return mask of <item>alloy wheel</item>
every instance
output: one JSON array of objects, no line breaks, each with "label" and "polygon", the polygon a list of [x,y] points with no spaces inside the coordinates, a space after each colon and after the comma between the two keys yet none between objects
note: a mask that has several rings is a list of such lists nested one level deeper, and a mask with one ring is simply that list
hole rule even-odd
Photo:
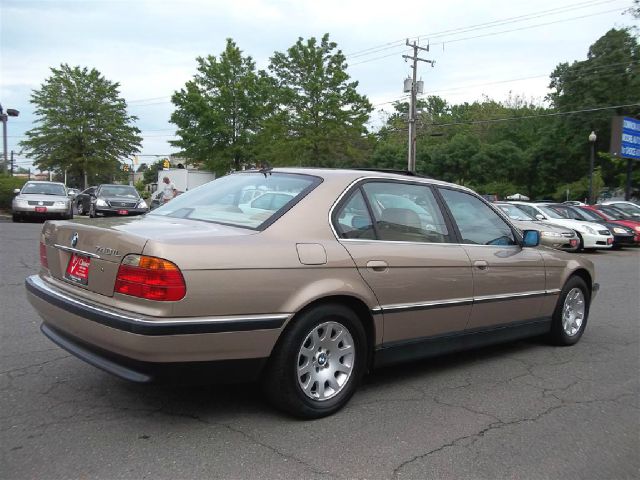
[{"label": "alloy wheel", "polygon": [[356,352],[353,337],[347,328],[338,322],[330,321],[317,325],[306,336],[299,350],[296,368],[298,384],[306,396],[317,401],[323,401],[332,398],[342,391],[348,382],[354,367],[356,358]]},{"label": "alloy wheel", "polygon": [[562,324],[564,332],[571,337],[577,334],[580,330],[585,317],[585,298],[581,289],[577,288],[572,288],[568,293],[565,299],[562,312]]}]

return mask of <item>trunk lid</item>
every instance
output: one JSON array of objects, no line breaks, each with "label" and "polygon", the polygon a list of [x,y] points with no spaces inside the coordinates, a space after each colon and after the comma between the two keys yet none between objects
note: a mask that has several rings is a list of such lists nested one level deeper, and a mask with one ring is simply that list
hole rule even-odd
[{"label": "trunk lid", "polygon": [[[43,228],[43,235],[47,250],[49,269],[52,276],[81,288],[112,297],[118,269],[121,261],[128,254],[142,254],[148,240],[178,242],[181,238],[234,236],[255,234],[255,231],[190,220],[153,216],[104,219],[82,219],[74,221],[47,222]],[[72,259],[76,262],[79,255],[87,268],[86,279],[80,278],[86,275],[69,275],[68,268]]]}]

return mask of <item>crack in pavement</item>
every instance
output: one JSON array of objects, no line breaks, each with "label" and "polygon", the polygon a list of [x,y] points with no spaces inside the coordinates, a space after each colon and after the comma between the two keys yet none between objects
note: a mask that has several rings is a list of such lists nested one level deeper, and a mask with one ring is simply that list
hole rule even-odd
[{"label": "crack in pavement", "polygon": [[[12,374],[16,372],[25,371],[24,375],[31,373],[35,374],[40,372],[43,367],[48,364],[56,362],[63,359],[71,357],[72,355],[68,354],[63,356],[54,358],[46,361],[24,366],[18,367],[8,370],[0,372],[0,375],[6,375],[10,378],[16,378]],[[26,372],[29,368],[40,367],[37,371],[33,372]],[[22,374],[18,376],[23,376]]]},{"label": "crack in pavement", "polygon": [[473,439],[468,445],[463,446],[468,449],[472,446],[489,432],[495,430],[499,430],[511,426],[529,422],[535,422],[556,410],[574,405],[584,405],[598,403],[617,403],[619,399],[627,396],[631,393],[625,393],[610,399],[600,399],[585,401],[579,401],[567,402],[557,397],[554,397],[562,403],[552,406],[535,416],[523,418],[507,422],[500,421],[492,423],[477,432],[459,437],[453,440],[427,452],[417,455],[401,463],[392,471],[392,478],[399,478],[401,470],[412,463],[426,458],[434,454],[454,446],[459,446],[464,440]]}]

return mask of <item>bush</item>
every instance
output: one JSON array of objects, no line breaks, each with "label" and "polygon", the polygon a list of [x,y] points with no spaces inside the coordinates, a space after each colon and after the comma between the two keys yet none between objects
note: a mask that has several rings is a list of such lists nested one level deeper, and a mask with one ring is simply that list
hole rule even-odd
[{"label": "bush", "polygon": [[21,188],[26,181],[26,178],[17,177],[13,177],[6,175],[0,175],[0,209],[9,210],[11,209],[11,202],[15,195],[12,191],[17,188]]}]

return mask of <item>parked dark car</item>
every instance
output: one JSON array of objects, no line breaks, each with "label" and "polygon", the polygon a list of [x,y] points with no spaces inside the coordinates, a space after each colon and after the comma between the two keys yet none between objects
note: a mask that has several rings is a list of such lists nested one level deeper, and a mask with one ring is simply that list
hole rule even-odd
[{"label": "parked dark car", "polygon": [[576,206],[572,206],[561,204],[556,205],[548,205],[548,207],[561,214],[569,218],[601,224],[609,229],[613,235],[613,248],[619,248],[623,246],[631,246],[635,245],[634,237],[635,233],[632,229],[615,223],[610,222],[593,212]]},{"label": "parked dark car", "polygon": [[139,195],[135,188],[127,185],[104,184],[96,187],[90,187],[77,196],[76,205],[78,214],[92,217],[141,215],[147,213],[148,207],[146,203]]}]

